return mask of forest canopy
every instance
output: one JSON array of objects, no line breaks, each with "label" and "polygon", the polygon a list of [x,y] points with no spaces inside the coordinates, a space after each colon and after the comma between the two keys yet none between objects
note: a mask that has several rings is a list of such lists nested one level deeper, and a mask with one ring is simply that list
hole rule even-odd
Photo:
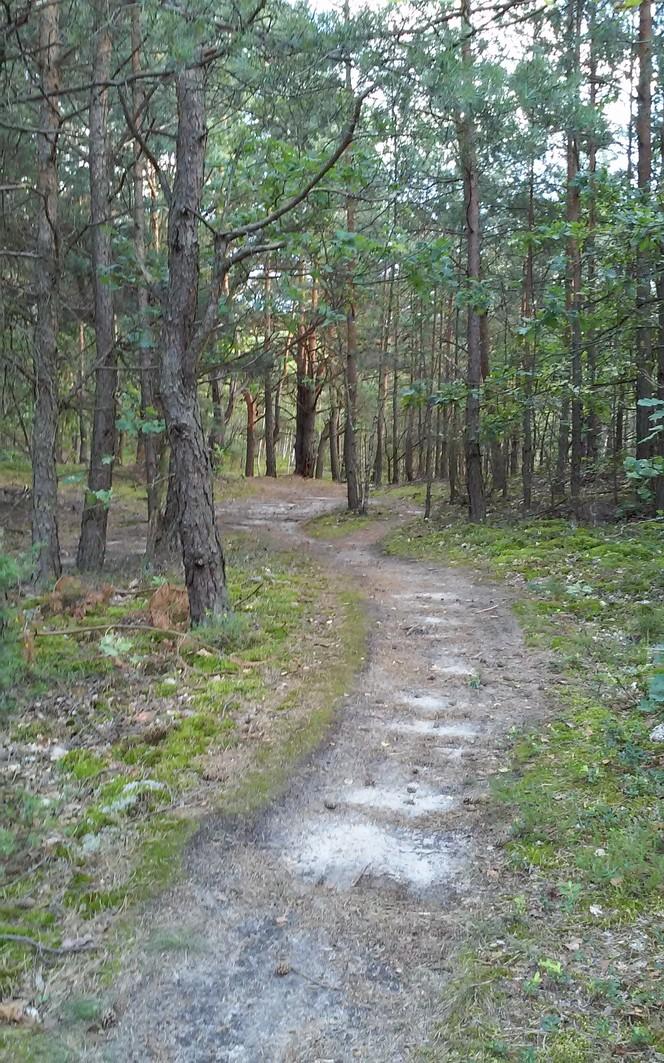
[{"label": "forest canopy", "polygon": [[662,40],[652,0],[478,3],[416,2],[343,7],[267,0],[249,3],[26,0],[3,6],[0,221],[2,416],[0,443],[5,459],[31,458],[33,578],[47,584],[61,575],[57,503],[58,475],[80,485],[83,503],[77,566],[84,573],[102,570],[116,466],[136,462],[144,476],[150,566],[182,555],[193,624],[227,610],[224,556],[214,511],[214,475],[242,465],[245,476],[285,471],[346,481],[350,511],[363,512],[372,486],[422,479],[481,523],[491,502],[518,486],[522,508],[582,516],[588,497],[608,515],[664,509],[664,285]]}]

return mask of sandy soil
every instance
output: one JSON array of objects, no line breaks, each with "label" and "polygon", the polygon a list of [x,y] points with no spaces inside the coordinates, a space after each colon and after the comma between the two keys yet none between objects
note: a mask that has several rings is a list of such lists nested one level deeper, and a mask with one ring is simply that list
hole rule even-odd
[{"label": "sandy soil", "polygon": [[509,729],[539,716],[545,694],[543,662],[525,649],[505,593],[463,572],[385,557],[376,543],[385,528],[373,523],[340,543],[316,542],[307,537],[302,520],[341,501],[335,488],[289,483],[265,487],[260,496],[235,503],[222,513],[225,524],[268,533],[308,551],[364,592],[371,619],[370,651],[365,669],[343,699],[336,729],[318,755],[298,772],[287,795],[255,821],[229,822],[213,817],[202,827],[186,857],[186,876],[145,915],[145,936],[154,942],[175,937],[185,947],[139,950],[127,959],[118,1001],[119,1023],[93,1058],[162,1063],[287,1063],[341,1063],[352,1060],[385,1063],[408,1060],[431,1036],[451,968],[452,956],[501,872],[500,843],[507,825],[487,810],[487,778],[503,766]]}]

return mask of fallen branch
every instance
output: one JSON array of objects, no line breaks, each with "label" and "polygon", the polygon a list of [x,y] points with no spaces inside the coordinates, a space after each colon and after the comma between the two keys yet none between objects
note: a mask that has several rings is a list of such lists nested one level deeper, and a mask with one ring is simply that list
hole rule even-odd
[{"label": "fallen branch", "polygon": [[66,629],[50,630],[34,630],[35,637],[73,636],[100,631],[122,630],[129,631],[139,634],[143,632],[156,633],[179,639],[189,638],[211,649],[210,644],[199,638],[189,631],[182,631],[149,625],[135,625],[123,623],[111,623]]},{"label": "fallen branch", "polygon": [[222,654],[225,660],[241,668],[252,668],[257,667],[262,663],[241,659],[228,654],[224,654],[222,649],[200,638],[192,631],[181,631],[149,625],[135,625],[120,623],[104,624],[53,630],[34,630],[35,637],[73,636],[95,632],[120,631],[128,631],[138,635],[142,633],[151,633],[163,635],[179,640],[180,644],[188,639],[212,653]]},{"label": "fallen branch", "polygon": [[27,945],[42,953],[47,953],[53,955],[65,955],[93,949],[97,947],[93,942],[88,939],[84,939],[79,941],[74,941],[69,945],[64,945],[59,947],[51,946],[25,935],[4,934],[0,934],[0,942],[4,941]]},{"label": "fallen branch", "polygon": [[33,865],[7,881],[2,883],[3,888],[7,886],[11,886],[34,873],[51,860],[50,855],[43,858]]},{"label": "fallen branch", "polygon": [[241,605],[248,601],[260,591],[264,584],[264,581],[261,581],[257,586],[253,588],[250,592],[243,597],[238,600],[235,604],[236,609]]}]

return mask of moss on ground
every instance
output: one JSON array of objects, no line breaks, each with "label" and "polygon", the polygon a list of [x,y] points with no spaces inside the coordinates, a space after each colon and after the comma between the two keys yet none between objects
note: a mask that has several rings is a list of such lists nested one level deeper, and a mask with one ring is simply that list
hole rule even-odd
[{"label": "moss on ground", "polygon": [[346,589],[339,594],[341,613],[337,630],[339,641],[331,660],[325,669],[318,670],[306,686],[293,692],[280,708],[288,714],[275,742],[264,745],[258,752],[254,768],[221,798],[221,805],[226,812],[244,814],[257,811],[284,789],[292,774],[293,766],[312,752],[321,744],[333,719],[336,704],[363,662],[367,636],[367,621],[360,596]]},{"label": "moss on ground", "polygon": [[650,742],[650,732],[664,717],[664,605],[663,526],[661,520],[592,530],[557,520],[477,527],[460,524],[441,529],[414,525],[398,530],[385,542],[388,553],[454,564],[474,565],[511,582],[521,593],[515,607],[528,641],[551,652],[559,714],[539,731],[521,736],[514,744],[511,775],[500,775],[493,793],[513,811],[512,834],[505,848],[506,868],[472,952],[459,960],[436,1040],[426,1058],[466,1063],[507,1059],[524,1063],[596,1063],[622,1057],[652,1060],[663,1058],[664,862],[662,803],[664,779],[662,744]]},{"label": "moss on ground", "polygon": [[[3,720],[20,772],[0,787],[0,855],[0,933],[23,935],[55,947],[66,937],[103,934],[104,950],[98,962],[88,957],[96,981],[110,979],[118,956],[132,933],[127,909],[161,889],[178,873],[185,844],[197,827],[197,806],[219,803],[227,813],[253,813],[286,784],[296,761],[310,752],[324,737],[336,700],[358,666],[364,650],[364,619],[357,597],[336,587],[304,556],[275,552],[239,536],[227,543],[231,596],[236,612],[213,627],[181,640],[143,631],[150,585],[93,608],[84,618],[45,616],[39,625],[81,632],[36,640],[15,708]],[[207,761],[243,744],[242,722],[248,712],[266,724],[262,741],[252,740],[242,762],[250,766],[225,785],[205,783]],[[0,995],[15,996],[32,983],[35,949],[20,943],[0,943]],[[11,1031],[5,1039],[16,1059],[46,1059],[48,1039],[28,1031]],[[112,915],[111,930],[97,930],[99,917],[105,926]],[[324,633],[326,651],[315,649]],[[316,657],[320,667],[309,670]]]},{"label": "moss on ground", "polygon": [[339,510],[331,513],[324,514],[311,519],[305,526],[307,533],[316,539],[336,540],[352,534],[366,527],[371,520],[381,516],[373,511],[366,515],[357,515],[344,510]]}]

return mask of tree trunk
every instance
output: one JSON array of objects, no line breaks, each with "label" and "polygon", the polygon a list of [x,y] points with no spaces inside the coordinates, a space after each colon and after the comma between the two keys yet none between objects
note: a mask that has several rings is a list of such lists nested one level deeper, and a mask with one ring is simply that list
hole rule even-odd
[{"label": "tree trunk", "polygon": [[[641,400],[648,398],[652,395],[651,375],[652,349],[651,318],[649,305],[651,280],[651,254],[648,249],[638,248],[636,258],[636,308],[637,318],[636,341],[636,456],[640,459],[651,457],[653,444],[647,438],[650,434],[649,408],[641,405]],[[637,95],[638,100],[636,126],[638,145],[637,179],[640,198],[644,204],[649,203],[652,172],[652,139],[651,122],[652,100],[652,19],[651,0],[641,0],[639,11],[639,34],[638,53],[639,73]]]},{"label": "tree trunk", "polygon": [[79,322],[79,350],[77,408],[78,412],[79,431],[78,464],[87,465],[89,459],[87,426],[85,414],[85,334],[83,322]]},{"label": "tree trunk", "polygon": [[377,405],[376,422],[376,450],[374,458],[373,481],[376,486],[381,486],[383,475],[383,462],[385,442],[385,410],[387,395],[387,356],[391,326],[395,268],[393,264],[390,271],[390,277],[387,296],[387,303],[384,315],[380,350],[379,355]]},{"label": "tree trunk", "polygon": [[[148,540],[146,550],[146,558],[150,566],[157,572],[164,572],[174,568],[178,560],[179,547],[178,495],[173,457],[169,447],[165,446],[161,448],[158,485],[161,489],[162,478],[166,485],[165,504],[162,512],[160,504],[148,526]],[[160,500],[162,492],[159,490]]]},{"label": "tree trunk", "polygon": [[329,420],[325,425],[321,434],[318,444],[315,474],[315,479],[322,479],[324,476],[325,450],[329,440],[330,428]]},{"label": "tree trunk", "polygon": [[[465,417],[465,453],[469,519],[473,522],[483,522],[486,515],[480,439],[480,390],[482,379],[482,353],[480,317],[472,301],[475,297],[472,292],[467,317],[467,395]],[[467,279],[474,288],[479,284],[481,277],[480,216],[474,121],[470,113],[466,112],[459,122],[459,144],[464,186],[467,263]],[[463,47],[464,64],[469,77],[472,70],[472,58],[470,48],[470,38],[466,37]],[[462,14],[465,32],[471,29],[469,0],[462,0]]]},{"label": "tree trunk", "polygon": [[39,112],[40,131],[37,135],[37,166],[38,216],[35,279],[37,314],[34,348],[35,403],[32,439],[32,498],[31,527],[34,552],[34,580],[38,585],[57,579],[61,571],[57,516],[56,440],[58,421],[58,359],[57,344],[59,313],[58,206],[57,147],[60,124],[59,98],[56,94],[59,88],[59,4],[54,0],[42,8],[39,18],[39,44],[40,84],[43,97]]},{"label": "tree trunk", "polygon": [[[222,373],[218,367],[213,370],[210,380],[210,389],[212,404],[212,421],[208,437],[208,443],[211,464],[214,472],[220,462],[223,448],[225,443],[226,427],[232,414],[235,398],[236,382],[232,379],[229,385],[229,392],[227,408],[225,414],[222,409],[221,389],[222,383]],[[223,279],[222,289],[225,300],[229,301],[230,293],[227,273]]]},{"label": "tree trunk", "polygon": [[242,393],[246,406],[246,443],[245,464],[244,473],[245,477],[250,478],[254,476],[255,466],[255,451],[256,447],[255,428],[257,416],[256,401],[248,389],[244,389]]},{"label": "tree trunk", "polygon": [[[660,269],[657,279],[658,320],[657,339],[658,398],[664,404],[664,272]],[[657,511],[664,511],[664,475],[659,475],[655,481],[655,506]],[[664,431],[658,437],[656,450],[658,455],[664,459]],[[664,127],[661,135],[664,142]]]},{"label": "tree trunk", "polygon": [[274,403],[272,383],[272,367],[268,366],[264,372],[264,430],[266,473],[268,477],[277,478],[276,446],[274,436]]},{"label": "tree trunk", "polygon": [[[356,435],[357,423],[357,391],[358,381],[357,358],[357,333],[354,279],[354,261],[349,259],[347,275],[346,346],[345,383],[346,414],[344,428],[344,443],[343,448],[347,487],[347,506],[349,511],[355,513],[359,511],[361,504]],[[346,197],[346,228],[348,233],[354,233],[356,228],[355,211],[355,198],[350,192]],[[345,87],[349,99],[353,95],[350,58],[346,58],[345,67]],[[349,2],[345,0],[344,12],[346,22],[349,18]],[[348,165],[352,165],[352,156],[349,151]]]},{"label": "tree trunk", "polygon": [[[306,478],[314,477],[316,461],[316,413],[319,394],[319,384],[320,368],[318,362],[317,338],[313,322],[309,328],[303,321],[296,345],[296,423],[295,446],[295,473]],[[312,313],[316,313],[317,298],[315,284],[312,284]]]},{"label": "tree trunk", "polygon": [[414,465],[414,444],[413,440],[414,428],[414,408],[411,403],[407,408],[406,417],[406,426],[404,444],[404,470],[407,483],[413,482],[415,478]]},{"label": "tree trunk", "polygon": [[201,66],[181,70],[176,81],[178,117],[175,177],[168,218],[168,255],[169,275],[164,324],[164,350],[161,368],[161,393],[172,456],[178,522],[191,622],[195,626],[228,609],[224,557],[216,522],[212,470],[201,418],[197,389],[198,345],[193,343],[198,299],[199,252],[198,230],[206,147],[204,72]]},{"label": "tree trunk", "polygon": [[266,267],[265,280],[265,330],[264,345],[265,357],[264,380],[264,431],[266,470],[266,476],[277,478],[277,472],[273,386],[273,356],[271,352],[272,334],[272,320],[270,298],[270,276],[268,263]]},{"label": "tree trunk", "polygon": [[212,408],[212,421],[208,437],[208,445],[212,467],[216,470],[219,458],[219,452],[223,446],[224,436],[224,420],[221,399],[221,371],[215,368],[210,379],[210,393]]},{"label": "tree trunk", "polygon": [[94,0],[95,45],[90,106],[89,162],[92,238],[92,282],[94,295],[96,356],[95,391],[88,487],[85,497],[77,559],[77,567],[83,571],[100,571],[104,563],[109,505],[116,445],[116,417],[117,357],[114,333],[113,289],[109,282],[112,259],[110,213],[110,151],[108,127],[109,97],[108,83],[112,52],[111,23],[106,0]]},{"label": "tree trunk", "polygon": [[400,310],[399,288],[397,286],[396,297],[396,303],[393,332],[392,387],[391,403],[392,409],[392,421],[391,450],[392,456],[391,483],[395,485],[399,483],[400,470],[399,455],[399,365],[398,361],[399,343],[399,332]]},{"label": "tree trunk", "polygon": [[554,476],[552,484],[552,503],[560,502],[564,499],[569,450],[570,404],[569,396],[565,394],[561,401],[558,429],[556,463]]},{"label": "tree trunk", "polygon": [[[571,412],[570,495],[574,509],[578,510],[581,488],[582,439],[583,422],[581,324],[580,319],[581,271],[581,258],[578,239],[574,231],[580,220],[580,193],[578,178],[580,166],[576,114],[567,135],[566,155],[567,159],[566,207],[566,219],[570,232],[567,242],[566,281],[566,296],[570,349],[570,371],[572,390],[570,402]],[[580,0],[569,0],[568,11],[568,38],[569,74],[571,78],[579,65]]]},{"label": "tree trunk", "polygon": [[[140,407],[141,421],[148,424],[157,419],[156,375],[153,365],[155,352],[151,337],[148,289],[140,280],[137,286],[137,307],[140,336]],[[144,271],[146,260],[146,227],[144,198],[145,188],[145,162],[139,140],[134,138],[133,194],[134,251],[140,274]],[[159,504],[158,479],[159,436],[153,431],[141,432],[140,437],[143,451],[147,497],[147,515],[149,524]],[[133,120],[136,127],[140,129],[145,100],[140,78],[141,66],[140,54],[141,44],[140,6],[132,2],[130,9],[131,27],[132,71],[135,76],[132,85]]]},{"label": "tree trunk", "polygon": [[[533,434],[533,404],[535,361],[535,343],[532,337],[526,336],[524,342],[523,367],[522,458],[522,482],[523,504],[526,509],[530,509],[532,505],[532,492],[535,454]],[[531,239],[529,240],[524,269],[523,316],[526,322],[530,322],[534,315],[534,253]],[[534,161],[531,156],[529,175],[528,202],[528,233],[532,233],[534,226]]]},{"label": "tree trunk", "polygon": [[340,471],[339,438],[339,412],[333,390],[331,387],[330,395],[329,441],[330,447],[330,463],[331,475],[333,482],[340,482],[341,478]]},{"label": "tree trunk", "polygon": [[[597,473],[598,449],[600,425],[595,407],[593,388],[596,382],[597,356],[597,342],[593,326],[588,329],[586,341],[587,375],[590,397],[586,413],[585,448],[587,463],[594,477]],[[591,312],[595,286],[596,270],[595,233],[597,221],[597,141],[593,132],[588,143],[589,202],[588,219],[588,234],[585,246],[585,257],[587,264],[588,295],[587,302]],[[597,7],[596,3],[591,3],[589,15],[589,100],[591,111],[597,107],[597,64],[596,31]]]}]

